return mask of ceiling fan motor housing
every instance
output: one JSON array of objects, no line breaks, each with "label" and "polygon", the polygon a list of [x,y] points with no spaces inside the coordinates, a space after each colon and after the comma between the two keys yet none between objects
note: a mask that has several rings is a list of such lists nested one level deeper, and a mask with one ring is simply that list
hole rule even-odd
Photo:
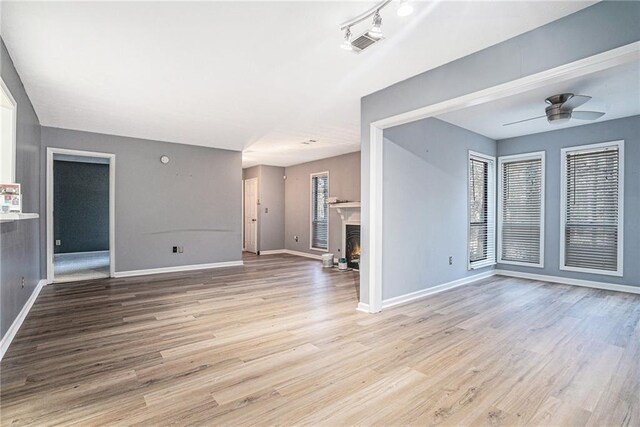
[{"label": "ceiling fan motor housing", "polygon": [[574,94],[566,93],[552,96],[546,99],[546,102],[550,105],[545,108],[546,117],[549,123],[558,124],[566,122],[570,120],[571,116],[572,110],[567,108],[562,108],[563,104],[570,99]]}]

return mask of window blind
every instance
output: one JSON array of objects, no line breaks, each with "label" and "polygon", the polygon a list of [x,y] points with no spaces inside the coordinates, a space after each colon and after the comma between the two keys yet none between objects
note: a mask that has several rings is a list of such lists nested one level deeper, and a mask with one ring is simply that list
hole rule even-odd
[{"label": "window blind", "polygon": [[620,218],[619,200],[620,190],[620,152],[619,145],[586,151],[566,151],[564,156],[565,168],[563,184],[565,188],[564,195],[564,267],[614,272],[618,271],[618,254]]},{"label": "window blind", "polygon": [[542,266],[541,254],[543,215],[542,209],[544,193],[543,180],[543,165],[542,154],[537,154],[534,158],[506,160],[500,160],[500,201],[501,211],[499,219],[500,262],[513,263],[521,263]]},{"label": "window blind", "polygon": [[492,177],[494,173],[493,161],[480,157],[470,155],[469,160],[469,232],[468,249],[469,269],[478,268],[495,264],[494,219],[495,193],[493,189],[494,181]]},{"label": "window blind", "polygon": [[311,195],[312,199],[311,210],[311,247],[317,249],[328,250],[328,204],[327,204],[329,180],[328,174],[322,174],[312,175],[311,180]]}]

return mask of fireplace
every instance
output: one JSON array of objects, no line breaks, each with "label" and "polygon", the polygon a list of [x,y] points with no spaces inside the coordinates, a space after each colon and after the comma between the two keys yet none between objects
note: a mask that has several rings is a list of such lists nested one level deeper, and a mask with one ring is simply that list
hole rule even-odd
[{"label": "fireplace", "polygon": [[346,202],[342,203],[331,204],[330,207],[336,209],[342,221],[342,247],[339,256],[347,259],[348,267],[358,271],[359,269],[361,251],[360,230],[360,202]]},{"label": "fireplace", "polygon": [[345,248],[344,255],[347,260],[348,267],[359,270],[360,256],[360,224],[345,224],[344,234],[345,238],[344,246]]}]

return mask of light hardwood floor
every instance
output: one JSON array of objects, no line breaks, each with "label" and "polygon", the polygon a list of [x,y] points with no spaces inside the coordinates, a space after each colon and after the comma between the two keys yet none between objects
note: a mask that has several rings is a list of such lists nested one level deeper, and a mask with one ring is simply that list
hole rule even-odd
[{"label": "light hardwood floor", "polygon": [[640,296],[501,277],[494,277],[372,315],[356,312],[358,273],[323,270],[319,262],[285,254],[259,257],[248,256],[244,267],[46,286],[1,363],[1,425],[165,425],[169,424],[236,425],[438,425],[640,425]]}]

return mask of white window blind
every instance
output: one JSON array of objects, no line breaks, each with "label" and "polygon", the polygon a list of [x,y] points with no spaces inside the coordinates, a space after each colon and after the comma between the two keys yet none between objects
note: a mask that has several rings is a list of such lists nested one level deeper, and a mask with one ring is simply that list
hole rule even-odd
[{"label": "white window blind", "polygon": [[311,249],[328,250],[328,207],[327,200],[329,192],[329,178],[328,173],[312,174],[311,177]]},{"label": "white window blind", "polygon": [[563,215],[561,239],[563,244],[561,250],[561,269],[605,274],[622,275],[622,164],[622,142],[614,142],[582,147],[563,149],[562,200]]},{"label": "white window blind", "polygon": [[495,219],[495,189],[494,180],[495,172],[494,165],[495,161],[490,157],[470,152],[469,157],[468,207],[469,209],[468,252],[469,270],[495,264],[495,233],[494,229]]},{"label": "white window blind", "polygon": [[498,245],[499,263],[527,265],[539,267],[543,267],[544,223],[544,152],[502,157],[499,161],[500,169],[499,192]]}]

